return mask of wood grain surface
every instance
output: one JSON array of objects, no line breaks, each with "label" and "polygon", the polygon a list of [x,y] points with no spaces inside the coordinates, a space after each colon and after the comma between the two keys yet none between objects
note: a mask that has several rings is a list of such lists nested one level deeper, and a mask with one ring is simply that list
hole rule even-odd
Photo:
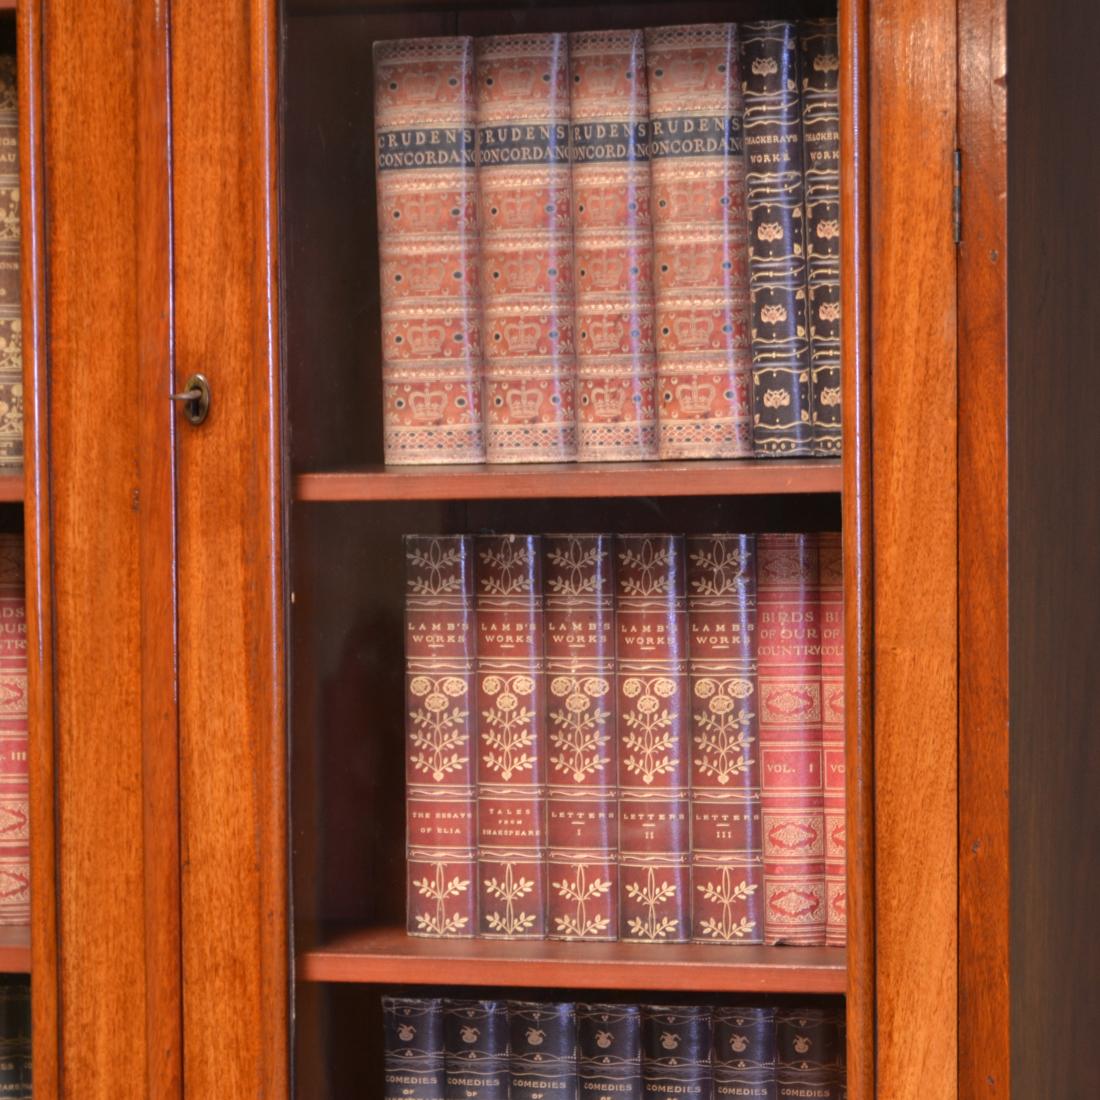
[{"label": "wood grain surface", "polygon": [[213,394],[209,419],[197,429],[178,419],[179,687],[184,1015],[183,1065],[186,1096],[273,1099],[288,1096],[288,894],[282,487],[275,219],[276,7],[265,0],[240,1],[211,7],[182,2],[171,4],[176,389],[195,371],[206,374]]},{"label": "wood grain surface", "polygon": [[1009,911],[1008,514],[1007,360],[1006,109],[1005,5],[1002,0],[959,0],[959,145],[962,153],[961,242],[959,249],[958,447],[959,481],[959,1095],[966,1100],[1010,1097]]},{"label": "wood grain surface", "polygon": [[875,868],[877,1095],[890,1100],[952,1100],[957,1094],[957,808],[956,323],[955,248],[952,231],[952,167],[955,130],[956,9],[953,0],[895,0],[870,10],[870,109],[871,403],[873,476]]}]

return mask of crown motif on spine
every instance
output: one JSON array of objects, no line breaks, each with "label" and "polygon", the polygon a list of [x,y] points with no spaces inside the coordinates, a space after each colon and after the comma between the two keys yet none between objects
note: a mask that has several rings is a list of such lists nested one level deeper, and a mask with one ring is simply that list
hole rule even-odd
[{"label": "crown motif on spine", "polygon": [[443,208],[439,197],[431,194],[413,194],[408,196],[402,210],[401,221],[405,229],[414,230],[421,230],[434,227],[439,224]]},{"label": "crown motif on spine", "polygon": [[537,322],[521,320],[517,320],[503,324],[503,331],[509,350],[515,353],[531,353],[538,349],[540,328]]},{"label": "crown motif on spine", "polygon": [[510,99],[526,99],[532,97],[535,78],[535,65],[530,61],[525,64],[517,63],[501,67],[498,72],[496,82],[501,96]]},{"label": "crown motif on spine", "polygon": [[592,94],[599,96],[607,96],[613,94],[616,88],[618,75],[620,70],[618,66],[610,62],[589,62],[584,71],[584,80]]},{"label": "crown motif on spine", "polygon": [[690,416],[700,416],[710,411],[714,395],[714,386],[708,383],[700,383],[696,378],[690,381],[677,385],[675,389],[676,398],[682,410]]},{"label": "crown motif on spine", "polygon": [[531,423],[536,420],[544,397],[538,390],[530,390],[525,387],[518,390],[509,390],[506,397],[506,401],[511,419],[515,421]]},{"label": "crown motif on spine", "polygon": [[593,349],[598,352],[608,352],[618,349],[622,338],[622,322],[605,318],[598,318],[592,320],[587,326]]},{"label": "crown motif on spine", "polygon": [[698,251],[692,253],[678,252],[673,261],[674,272],[677,285],[705,285],[710,281],[712,257],[709,253]]},{"label": "crown motif on spine", "polygon": [[593,408],[597,417],[604,420],[612,420],[620,418],[626,399],[626,393],[622,387],[606,385],[592,387],[591,398]]},{"label": "crown motif on spine", "polygon": [[435,100],[440,86],[440,73],[429,70],[415,70],[408,73],[401,82],[402,89],[409,100],[415,103],[425,103]]},{"label": "crown motif on spine", "polygon": [[598,255],[592,258],[588,265],[593,286],[600,289],[613,287],[618,285],[621,277],[624,262],[621,256]]},{"label": "crown motif on spine", "polygon": [[671,84],[678,90],[695,90],[700,89],[705,86],[707,68],[705,59],[700,58],[676,58],[670,64],[667,71]]},{"label": "crown motif on spine", "polygon": [[447,402],[446,394],[441,390],[429,390],[421,392],[414,392],[410,394],[408,400],[411,416],[414,421],[424,424],[438,424],[443,421]]},{"label": "crown motif on spine", "polygon": [[686,348],[698,348],[707,346],[710,341],[714,326],[713,319],[704,317],[690,316],[675,320],[672,328],[680,346]]},{"label": "crown motif on spine", "polygon": [[536,200],[534,196],[527,194],[509,194],[503,198],[499,205],[502,212],[501,224],[512,228],[523,225],[528,225],[534,220],[537,209]]},{"label": "crown motif on spine", "polygon": [[509,289],[516,291],[528,292],[536,288],[541,267],[538,258],[529,255],[516,257],[506,261],[503,266]]},{"label": "crown motif on spine", "polygon": [[413,354],[418,357],[425,357],[440,353],[446,336],[446,331],[443,325],[424,321],[409,325],[406,334],[408,344]]},{"label": "crown motif on spine", "polygon": [[592,223],[602,225],[615,224],[625,212],[623,196],[611,193],[591,193],[587,198],[585,204],[589,219]]},{"label": "crown motif on spine", "polygon": [[406,270],[408,284],[411,290],[417,293],[423,293],[434,291],[445,284],[446,273],[445,266],[441,260],[432,261],[423,259],[410,262]]}]

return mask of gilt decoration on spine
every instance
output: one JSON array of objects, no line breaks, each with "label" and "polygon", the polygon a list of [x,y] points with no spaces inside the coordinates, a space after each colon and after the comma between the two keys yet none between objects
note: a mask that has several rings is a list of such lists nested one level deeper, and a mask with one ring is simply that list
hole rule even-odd
[{"label": "gilt decoration on spine", "polygon": [[473,39],[461,36],[377,42],[374,47],[376,151],[382,326],[382,369],[385,461],[394,464],[480,463],[485,457],[481,407],[482,353],[478,293],[478,242],[474,100]]},{"label": "gilt decoration on spine", "polygon": [[0,534],[0,925],[24,925],[30,922],[30,864],[28,726],[26,605],[24,577],[23,538],[17,534]]},{"label": "gilt decoration on spine", "polygon": [[478,38],[476,44],[478,184],[481,239],[480,275],[485,356],[485,410],[487,461],[494,463],[569,461],[576,458],[574,301],[568,44],[567,34],[530,34]]},{"label": "gilt decoration on spine", "polygon": [[618,936],[617,811],[616,797],[614,611],[612,540],[611,535],[544,535],[544,561],[548,810],[549,937],[559,939],[612,940]]},{"label": "gilt decoration on spine", "polygon": [[821,690],[824,799],[824,844],[827,910],[826,943],[835,946],[845,946],[847,937],[846,840],[846,775],[845,752],[843,572],[841,538],[840,533],[821,533],[819,539]]},{"label": "gilt decoration on spine", "polygon": [[18,471],[23,465],[24,398],[23,393],[22,362],[21,243],[19,136],[16,56],[0,54],[0,471]]},{"label": "gilt decoration on spine", "polygon": [[801,1100],[809,1096],[830,1100],[839,1100],[842,1086],[839,1047],[840,1024],[833,1009],[810,1007],[778,1010],[776,1016],[777,1068],[777,1100]]},{"label": "gilt decoration on spine", "polygon": [[468,536],[409,535],[405,537],[406,577],[405,645],[406,649],[406,706],[407,928],[411,935],[471,937],[476,933],[476,703],[474,689],[475,654],[472,539]]},{"label": "gilt decoration on spine", "polygon": [[505,1002],[496,1000],[447,1000],[444,1006],[445,1079],[444,1100],[508,1100],[508,1022]]},{"label": "gilt decoration on spine", "polygon": [[751,381],[742,98],[740,85],[737,28],[729,23],[658,28],[645,31],[651,120],[650,146],[654,235],[659,457],[663,458],[734,458],[752,455]]},{"label": "gilt decoration on spine", "polygon": [[575,1009],[572,1003],[542,1003],[513,1001],[508,1003],[510,1064],[510,1100],[543,1100],[548,1097],[559,1097],[563,1100],[576,1096],[577,1081]]},{"label": "gilt decoration on spine", "polygon": [[767,1007],[720,1007],[713,1009],[713,1040],[714,1100],[741,1100],[752,1097],[756,1100],[776,1100],[776,1054],[775,1009]]},{"label": "gilt decoration on spine", "polygon": [[741,56],[749,227],[749,263],[752,309],[753,411],[754,450],[758,457],[810,456],[813,452],[808,319],[807,314],[803,160],[798,41],[793,22],[757,22],[741,24]]},{"label": "gilt decoration on spine", "polygon": [[540,537],[527,535],[485,535],[476,538],[477,626],[478,633],[477,692],[479,721],[478,784],[478,834],[479,934],[487,938],[540,939],[546,936],[545,852],[546,770],[544,734],[543,612]]},{"label": "gilt decoration on spine", "polygon": [[386,996],[382,998],[384,1039],[384,1100],[440,1100],[443,1094],[444,1078],[443,1000],[437,998],[415,998]]},{"label": "gilt decoration on spine", "polygon": [[578,1004],[576,1009],[577,1021],[578,1094],[585,1100],[643,1100],[643,1085],[641,1071],[641,1016],[639,1006],[626,1004]]},{"label": "gilt decoration on spine", "polygon": [[760,777],[757,708],[755,538],[751,535],[719,534],[687,536],[687,589],[690,661],[692,856],[691,879],[692,939],[700,942],[762,943],[764,934],[761,845]]},{"label": "gilt decoration on spine", "polygon": [[623,940],[650,942],[683,942],[689,939],[689,807],[690,709],[687,698],[686,614],[683,535],[618,535],[615,540],[617,605],[617,704],[620,847],[620,935]]},{"label": "gilt decoration on spine", "polygon": [[821,456],[837,455],[841,448],[841,389],[840,208],[839,64],[837,24],[835,19],[805,20],[798,25],[801,54],[802,122],[805,160],[806,254],[814,454]]},{"label": "gilt decoration on spine", "polygon": [[644,1090],[647,1100],[708,1100],[712,1091],[711,1014],[709,1007],[695,1006],[648,1006],[642,1006],[642,1067]]},{"label": "gilt decoration on spine", "polygon": [[576,291],[578,460],[584,461],[649,459],[656,457],[655,358],[652,268],[653,252],[650,199],[649,112],[643,32],[639,30],[578,32],[570,35],[572,174]]}]

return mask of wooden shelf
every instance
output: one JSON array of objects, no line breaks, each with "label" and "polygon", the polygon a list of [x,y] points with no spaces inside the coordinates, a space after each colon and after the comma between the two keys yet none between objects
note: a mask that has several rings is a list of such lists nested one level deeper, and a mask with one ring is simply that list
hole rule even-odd
[{"label": "wooden shelf", "polygon": [[30,930],[29,926],[0,926],[0,973],[31,973]]},{"label": "wooden shelf", "polygon": [[698,945],[584,944],[541,941],[438,940],[408,937],[403,928],[385,927],[338,932],[320,946],[299,954],[298,977],[302,981],[445,985],[467,985],[721,992],[839,994],[846,989],[845,951],[839,948],[816,948]]},{"label": "wooden shelf", "polygon": [[14,13],[17,8],[17,0],[0,0],[0,14],[7,13]]},{"label": "wooden shelf", "polygon": [[727,496],[806,493],[815,494],[840,493],[843,473],[839,459],[809,460],[761,460],[603,464],[560,464],[501,466],[369,467],[352,470],[298,474],[294,484],[298,501],[332,501],[463,500],[688,496]]},{"label": "wooden shelf", "polygon": [[[22,502],[24,497],[24,478],[22,473],[15,474],[0,474],[0,502]],[[0,0],[0,11],[3,11],[2,0]]]}]

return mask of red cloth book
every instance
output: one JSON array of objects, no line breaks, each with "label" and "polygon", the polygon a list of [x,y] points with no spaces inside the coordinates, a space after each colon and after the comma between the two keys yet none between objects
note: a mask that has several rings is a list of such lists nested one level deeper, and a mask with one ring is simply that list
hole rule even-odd
[{"label": "red cloth book", "polygon": [[549,938],[559,939],[614,940],[618,936],[617,812],[614,708],[614,597],[611,535],[548,535],[543,537],[543,561],[545,622],[548,818]]},{"label": "red cloth book", "polygon": [[0,925],[27,924],[30,919],[28,716],[27,678],[28,674],[23,548],[23,538],[17,534],[0,534]]},{"label": "red cloth book", "polygon": [[818,597],[818,552],[816,536],[804,534],[763,534],[757,535],[759,728],[762,774],[763,849],[765,901],[765,942],[818,945],[825,943],[826,919],[821,713],[820,617]]}]

